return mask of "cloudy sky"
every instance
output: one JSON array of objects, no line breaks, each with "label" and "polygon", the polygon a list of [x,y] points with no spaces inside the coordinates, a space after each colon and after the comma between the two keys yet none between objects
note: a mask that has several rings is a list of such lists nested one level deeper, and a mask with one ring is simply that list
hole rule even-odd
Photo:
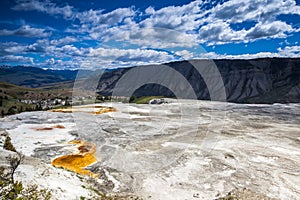
[{"label": "cloudy sky", "polygon": [[0,65],[18,65],[35,66],[44,68],[67,69],[87,68],[89,69],[122,67],[155,63],[163,63],[178,60],[205,58],[244,58],[269,57],[300,57],[300,2],[296,0],[200,0],[196,1],[180,0],[166,0],[162,1],[154,0],[96,0],[88,1],[70,0],[66,1],[54,0],[0,0]]}]

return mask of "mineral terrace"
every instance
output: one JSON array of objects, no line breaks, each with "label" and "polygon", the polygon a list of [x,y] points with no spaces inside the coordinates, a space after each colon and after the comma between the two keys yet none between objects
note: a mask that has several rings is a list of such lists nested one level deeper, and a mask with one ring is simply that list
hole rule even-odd
[{"label": "mineral terrace", "polygon": [[51,190],[55,199],[78,199],[82,197],[91,197],[91,191],[82,186],[91,184],[84,181],[93,179],[99,190],[109,194],[132,195],[151,200],[216,199],[226,196],[230,191],[239,190],[246,194],[253,192],[267,198],[295,200],[300,198],[300,104],[294,104],[252,105],[190,100],[168,100],[167,103],[159,105],[145,105],[114,103],[108,103],[99,105],[75,108],[76,112],[45,112],[28,112],[10,116],[0,119],[0,128],[4,131],[8,132],[16,149],[27,156],[16,172],[16,178],[22,180],[26,183],[34,183]]}]

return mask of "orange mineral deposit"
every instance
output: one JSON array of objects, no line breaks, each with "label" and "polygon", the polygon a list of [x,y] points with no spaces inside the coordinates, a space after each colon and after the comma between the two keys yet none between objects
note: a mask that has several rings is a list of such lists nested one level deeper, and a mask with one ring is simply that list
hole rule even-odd
[{"label": "orange mineral deposit", "polygon": [[75,140],[69,143],[78,145],[77,146],[77,152],[73,154],[67,155],[62,156],[57,158],[52,161],[52,165],[56,167],[60,167],[83,175],[88,175],[95,178],[97,175],[88,170],[84,169],[88,166],[96,162],[97,160],[94,154],[96,150],[96,148],[94,144],[79,140]]}]

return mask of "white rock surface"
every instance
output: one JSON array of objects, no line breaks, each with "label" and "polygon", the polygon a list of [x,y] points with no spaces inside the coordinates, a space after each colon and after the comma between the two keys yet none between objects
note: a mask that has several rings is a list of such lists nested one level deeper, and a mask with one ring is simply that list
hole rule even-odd
[{"label": "white rock surface", "polygon": [[47,130],[39,131],[34,129],[41,128],[51,128],[51,126],[56,126],[51,124],[22,124],[17,127],[13,129],[8,131],[12,139],[12,142],[17,150],[27,156],[33,156],[35,148],[46,146],[57,145],[61,144],[65,145],[65,143],[74,139],[74,136],[70,135],[69,133],[75,125],[74,123],[59,123],[59,125],[64,126],[64,129],[54,128],[51,130]]},{"label": "white rock surface", "polygon": [[81,179],[75,174],[71,172],[62,169],[58,169],[51,166],[51,164],[47,164],[42,162],[37,159],[31,158],[26,158],[22,164],[18,168],[16,172],[15,179],[20,180],[26,185],[30,185],[35,184],[39,186],[39,188],[48,188],[52,195],[52,199],[58,199],[56,200],[65,199],[80,199],[80,197],[89,197],[92,195],[90,190],[81,186],[84,186],[88,187],[88,185],[85,181]]},{"label": "white rock surface", "polygon": [[[34,149],[44,147],[43,151],[47,150],[48,145],[60,145],[61,141],[75,138],[74,134],[97,145],[97,157],[99,162],[91,167],[95,171],[99,168],[105,168],[107,174],[114,186],[111,192],[132,192],[146,199],[180,199],[213,199],[223,196],[233,189],[246,187],[254,191],[274,198],[285,199],[300,199],[300,104],[251,105],[231,104],[217,102],[186,100],[175,101],[171,103],[158,105],[141,105],[116,103],[108,104],[101,104],[115,107],[117,112],[98,115],[77,112],[73,114],[43,112],[23,113],[1,119],[0,128],[5,128],[13,136],[12,141],[18,150],[25,150],[28,155],[41,156]],[[31,126],[50,126],[58,123],[66,125],[65,131],[56,129],[42,134],[32,131]],[[53,184],[60,184],[60,182],[51,182],[51,175],[46,186],[51,188]],[[42,160],[52,159],[54,155],[45,153]],[[33,170],[28,166],[21,170],[29,171]],[[59,175],[54,174],[58,172],[53,170],[53,176],[59,179]],[[69,183],[62,183],[62,188]]]}]

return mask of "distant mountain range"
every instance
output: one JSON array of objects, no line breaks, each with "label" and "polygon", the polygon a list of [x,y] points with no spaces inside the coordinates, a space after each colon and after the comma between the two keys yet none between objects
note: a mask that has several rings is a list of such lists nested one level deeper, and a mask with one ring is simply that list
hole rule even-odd
[{"label": "distant mountain range", "polygon": [[[135,84],[139,84],[140,79],[148,78],[151,83],[151,77],[143,77],[140,73],[130,78],[130,86],[127,84],[118,85],[122,77],[126,77],[132,69],[139,71],[150,71],[149,76],[158,77],[158,82],[142,85],[138,85],[133,95],[138,96],[157,96],[174,97],[175,95],[173,91],[166,87],[162,86],[168,79],[170,88],[174,88],[184,94],[187,90],[181,80],[177,82],[176,72],[180,73],[189,84],[195,92],[197,99],[210,100],[211,98],[205,79],[206,74],[205,70],[209,70],[213,62],[220,73],[225,87],[226,96],[226,100],[230,102],[245,103],[281,103],[300,102],[300,58],[259,58],[261,59],[241,60],[236,60],[223,59],[210,61],[206,60],[181,61],[168,63],[161,65],[140,66],[128,68],[123,68],[106,70],[98,80],[95,72],[87,70],[80,72],[82,78],[94,76],[81,83],[83,87],[92,88],[89,81],[98,82],[96,92],[106,96],[114,94],[114,90],[122,90],[124,94],[130,94],[130,87]],[[39,68],[29,67],[0,67],[0,81],[28,87],[39,87],[59,82],[68,81],[74,81],[79,70],[44,70]],[[213,76],[207,77],[211,83],[217,83],[210,85],[210,89],[214,91],[218,90],[220,86],[220,78]],[[196,70],[195,65],[203,68],[204,72],[201,74]],[[167,67],[173,70],[172,74],[168,74]],[[151,68],[156,70],[151,72]]]},{"label": "distant mountain range", "polygon": [[[50,84],[68,81],[74,81],[78,73],[78,70],[52,70],[50,69],[46,70],[39,68],[35,67],[13,66],[15,67],[7,66],[1,66],[0,69],[0,81],[2,82],[6,82],[20,86],[29,87],[33,88],[42,87],[46,86]],[[80,72],[82,78],[90,76],[93,72],[94,71],[85,70],[81,70],[81,74]]]}]

